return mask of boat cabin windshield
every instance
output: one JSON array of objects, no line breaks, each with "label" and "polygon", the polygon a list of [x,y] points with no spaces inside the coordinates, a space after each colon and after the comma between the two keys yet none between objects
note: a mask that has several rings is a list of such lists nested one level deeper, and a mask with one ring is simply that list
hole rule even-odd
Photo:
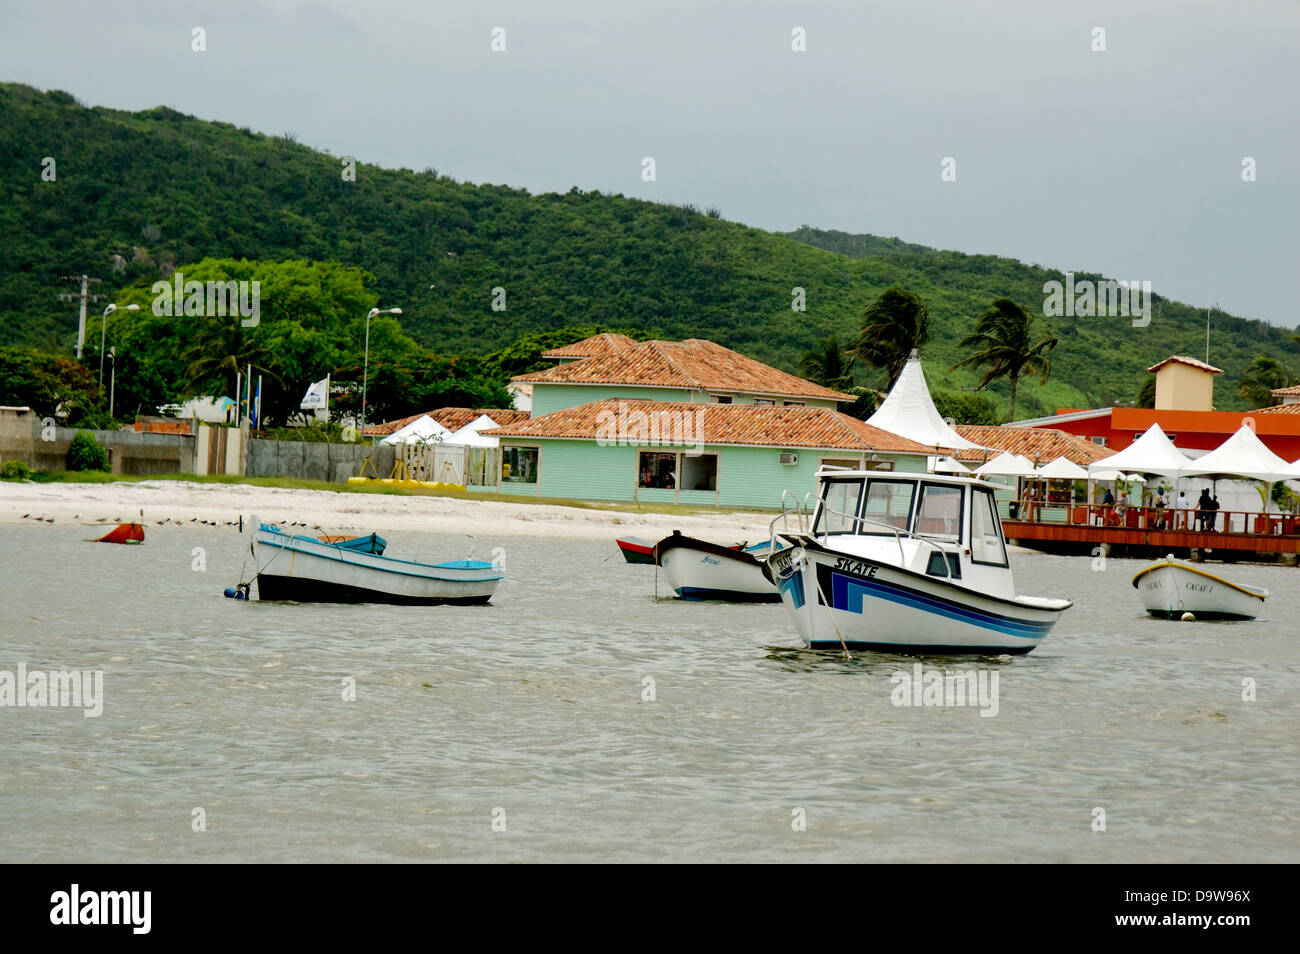
[{"label": "boat cabin windshield", "polygon": [[814,535],[841,534],[890,535],[895,531],[913,534],[937,541],[961,544],[965,533],[966,511],[970,507],[972,560],[1006,566],[1006,556],[992,492],[982,487],[926,480],[922,477],[911,479],[896,477],[856,477],[823,480],[820,504],[813,528]]}]

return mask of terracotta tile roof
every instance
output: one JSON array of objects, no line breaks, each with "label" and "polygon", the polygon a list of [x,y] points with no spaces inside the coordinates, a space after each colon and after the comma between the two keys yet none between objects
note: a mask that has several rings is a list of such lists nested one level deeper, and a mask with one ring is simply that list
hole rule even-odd
[{"label": "terracotta tile roof", "polygon": [[769,366],[710,341],[698,338],[678,342],[662,341],[643,342],[606,355],[587,358],[543,371],[517,376],[512,381],[540,384],[601,384],[658,387],[731,392],[842,401],[854,400],[855,396],[832,390]]},{"label": "terracotta tile roof", "polygon": [[1223,370],[1208,364],[1187,356],[1172,356],[1165,359],[1159,363],[1149,368],[1148,371],[1153,372],[1157,371],[1166,365],[1172,363],[1181,363],[1202,370],[1217,374],[1224,373]]},{"label": "terracotta tile roof", "polygon": [[428,416],[449,430],[455,431],[474,420],[482,414],[488,414],[492,419],[500,424],[514,423],[529,417],[529,412],[513,409],[477,409],[448,407],[420,413],[396,420],[366,426],[365,431],[366,436],[388,436],[424,416]]},{"label": "terracotta tile roof", "polygon": [[527,419],[482,432],[491,436],[519,438],[553,438],[650,443],[653,425],[662,440],[676,440],[685,444],[739,445],[788,448],[806,448],[922,454],[935,454],[935,449],[895,435],[829,408],[790,406],[666,402],[610,398]]},{"label": "terracotta tile roof", "polygon": [[1285,396],[1300,395],[1300,385],[1297,385],[1289,387],[1276,389],[1272,389],[1270,393],[1275,396]]},{"label": "terracotta tile roof", "polygon": [[542,358],[571,359],[607,355],[639,344],[636,340],[620,333],[602,333],[565,346],[541,353]]},{"label": "terracotta tile roof", "polygon": [[1031,461],[1041,465],[1063,456],[1082,467],[1112,455],[1114,451],[1083,438],[1058,429],[1030,427],[958,425],[954,428],[963,438],[995,450],[991,454],[980,451],[959,451],[956,456],[964,462],[973,460],[979,461],[996,456],[996,452],[1007,451],[1025,456]]},{"label": "terracotta tile roof", "polygon": [[1295,415],[1300,413],[1300,402],[1297,403],[1277,405],[1261,408],[1251,412],[1252,413],[1289,414]]}]

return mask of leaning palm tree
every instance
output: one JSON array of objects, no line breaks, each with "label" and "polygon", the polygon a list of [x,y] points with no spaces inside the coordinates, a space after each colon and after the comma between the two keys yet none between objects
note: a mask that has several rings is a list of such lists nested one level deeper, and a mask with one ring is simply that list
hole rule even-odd
[{"label": "leaning palm tree", "polygon": [[1044,384],[1050,375],[1051,363],[1047,355],[1058,343],[1059,338],[1052,336],[1033,341],[1033,325],[1035,317],[1007,298],[999,298],[976,319],[975,330],[958,344],[960,348],[978,348],[957,364],[953,369],[965,366],[985,367],[986,371],[976,390],[981,390],[1000,377],[1008,377],[1010,382],[1010,404],[1008,420],[1014,420],[1017,386],[1021,375],[1036,377]]},{"label": "leaning palm tree", "polygon": [[918,349],[929,341],[928,310],[919,296],[896,287],[891,287],[883,292],[864,312],[861,332],[847,353],[874,367],[886,369],[889,377],[886,392],[892,387],[913,349]]},{"label": "leaning palm tree", "polygon": [[1251,402],[1253,408],[1259,408],[1274,404],[1272,390],[1290,387],[1296,383],[1282,363],[1275,359],[1263,356],[1257,356],[1248,367],[1238,386],[1238,392],[1240,396]]},{"label": "leaning palm tree", "polygon": [[833,389],[842,390],[853,385],[851,372],[855,359],[846,355],[842,350],[837,335],[832,334],[803,356],[800,363],[800,370],[805,377],[814,382]]}]

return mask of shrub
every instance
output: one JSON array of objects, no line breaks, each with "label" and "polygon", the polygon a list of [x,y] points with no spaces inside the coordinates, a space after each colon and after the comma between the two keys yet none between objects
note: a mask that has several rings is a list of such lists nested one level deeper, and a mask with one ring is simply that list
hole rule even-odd
[{"label": "shrub", "polygon": [[31,469],[25,462],[18,460],[9,460],[0,465],[0,479],[7,480],[27,480],[31,479],[33,473]]},{"label": "shrub", "polygon": [[71,443],[67,456],[67,467],[69,471],[109,471],[109,466],[106,452],[103,446],[99,444],[88,431],[79,431]]}]

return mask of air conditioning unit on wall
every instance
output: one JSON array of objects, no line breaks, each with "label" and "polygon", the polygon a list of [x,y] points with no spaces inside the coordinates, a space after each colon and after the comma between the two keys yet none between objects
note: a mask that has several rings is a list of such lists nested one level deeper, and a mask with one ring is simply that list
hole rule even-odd
[{"label": "air conditioning unit on wall", "polygon": [[796,465],[798,462],[798,455],[795,453],[786,453],[784,452],[779,454],[779,462],[783,465]]}]

